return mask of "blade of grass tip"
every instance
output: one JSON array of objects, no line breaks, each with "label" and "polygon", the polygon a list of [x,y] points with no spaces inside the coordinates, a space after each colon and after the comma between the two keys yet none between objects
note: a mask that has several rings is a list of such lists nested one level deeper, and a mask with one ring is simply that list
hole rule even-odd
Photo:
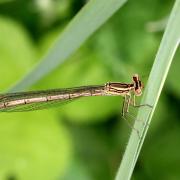
[{"label": "blade of grass tip", "polygon": [[137,129],[141,138],[139,138],[136,132],[132,130],[132,132],[124,154],[122,161],[116,176],[116,180],[127,180],[131,178],[134,168],[142,146],[152,117],[159,98],[161,92],[174,55],[180,42],[180,0],[176,0],[175,4],[172,11],[164,34],[158,51],[152,68],[146,88],[144,94],[141,104],[149,104],[153,106],[153,108],[145,107],[139,108],[137,118],[135,118],[143,122],[135,121],[134,128]]},{"label": "blade of grass tip", "polygon": [[83,44],[84,41],[91,35],[106,21],[128,0],[101,0],[102,1],[94,0],[90,0],[79,12],[71,21],[62,33],[55,44],[49,52],[33,70],[29,73],[12,88],[11,87],[10,91],[20,91],[32,85],[49,73],[62,63]]}]

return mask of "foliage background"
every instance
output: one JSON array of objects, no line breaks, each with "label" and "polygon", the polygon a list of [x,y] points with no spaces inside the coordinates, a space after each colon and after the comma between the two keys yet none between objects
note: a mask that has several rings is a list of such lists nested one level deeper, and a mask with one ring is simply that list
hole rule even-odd
[{"label": "foliage background", "polygon": [[[108,180],[114,178],[129,136],[130,129],[121,117],[120,112],[122,97],[93,97],[79,100],[58,108],[54,109],[24,113],[0,113],[0,179],[42,179],[46,180],[61,179],[65,180],[74,179],[98,179]],[[41,80],[29,90],[70,87],[93,84],[103,84],[109,81],[118,81],[131,82],[131,74],[139,73],[145,83],[150,70],[166,24],[167,19],[174,1],[166,0],[159,0],[155,1],[145,0],[134,1],[130,0],[107,22],[74,54],[53,72]],[[76,13],[86,4],[84,0],[34,1],[13,0],[5,1],[0,0],[0,63],[1,91],[4,92],[31,70],[48,51],[56,39]],[[133,175],[133,179],[180,179],[179,167],[180,161],[179,151],[180,147],[179,137],[180,133],[179,112],[180,86],[178,78],[180,63],[178,50],[161,97],[147,137]],[[130,110],[136,113],[135,109]],[[130,117],[126,118],[131,121]]]}]

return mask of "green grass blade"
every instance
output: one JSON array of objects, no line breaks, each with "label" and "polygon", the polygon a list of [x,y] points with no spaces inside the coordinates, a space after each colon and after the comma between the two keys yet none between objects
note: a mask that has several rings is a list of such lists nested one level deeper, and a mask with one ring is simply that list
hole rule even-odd
[{"label": "green grass blade", "polygon": [[128,143],[119,169],[117,173],[116,180],[127,180],[131,178],[134,168],[142,146],[153,114],[159,98],[161,92],[166,78],[175,53],[179,44],[180,40],[180,0],[176,0],[176,1],[171,14],[161,43],[151,71],[147,85],[144,94],[142,101],[142,104],[149,104],[153,106],[153,108],[145,107],[141,107],[138,112],[137,119],[142,121],[136,121],[134,126],[138,131],[141,138],[139,138],[136,131],[132,130],[132,132]]},{"label": "green grass blade", "polygon": [[89,37],[123,5],[127,0],[100,0],[102,1],[96,0],[90,0],[80,11],[72,20],[60,36],[54,46],[50,51],[35,68],[20,81],[10,90],[13,91],[18,91],[23,90],[28,87],[32,85],[49,73],[62,63],[73,53],[86,41]]}]

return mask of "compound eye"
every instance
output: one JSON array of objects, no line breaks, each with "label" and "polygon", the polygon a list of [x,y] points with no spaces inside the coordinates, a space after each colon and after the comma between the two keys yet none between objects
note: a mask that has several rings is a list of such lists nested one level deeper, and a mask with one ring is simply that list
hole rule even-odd
[{"label": "compound eye", "polygon": [[133,77],[133,81],[139,81],[139,75],[138,74],[134,74]]}]

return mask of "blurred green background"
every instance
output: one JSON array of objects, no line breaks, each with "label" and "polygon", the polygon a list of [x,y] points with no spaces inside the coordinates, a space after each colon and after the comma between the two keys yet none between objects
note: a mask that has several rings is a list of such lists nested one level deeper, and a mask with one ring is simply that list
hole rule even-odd
[{"label": "blurred green background", "polygon": [[[124,152],[131,129],[121,117],[122,97],[91,97],[72,102],[54,109],[21,113],[0,113],[0,180],[85,180],[110,180],[114,178]],[[84,85],[103,84],[109,81],[116,81],[131,82],[131,75],[138,72],[142,77],[142,82],[146,82],[165,27],[174,2],[170,0],[144,0],[134,1],[130,0],[97,31],[81,48],[54,71],[34,85],[30,90],[71,87]],[[1,79],[0,90],[4,92],[11,87],[35,66],[48,51],[58,36],[75,15],[85,4],[86,0],[0,0],[0,75]],[[178,79],[180,63],[180,50],[178,49],[159,102],[149,131],[135,169],[132,179],[143,180],[152,180],[156,179],[173,180],[180,179],[180,110],[180,84]],[[135,114],[137,110],[131,108],[131,113]],[[127,120],[133,122],[133,118],[127,117]]]}]

